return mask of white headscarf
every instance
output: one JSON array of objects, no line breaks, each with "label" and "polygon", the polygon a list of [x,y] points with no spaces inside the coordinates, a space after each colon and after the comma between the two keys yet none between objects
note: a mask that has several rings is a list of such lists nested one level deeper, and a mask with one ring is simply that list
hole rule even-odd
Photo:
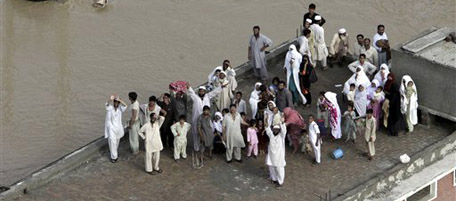
[{"label": "white headscarf", "polygon": [[221,119],[217,121],[215,119],[212,123],[212,124],[214,131],[216,131],[222,133],[223,130],[222,127],[223,118],[222,113],[218,112],[217,113],[216,111],[215,116],[217,116]]},{"label": "white headscarf", "polygon": [[[380,86],[378,80],[374,80],[376,79],[372,80],[371,84],[367,89],[367,93],[368,99],[373,99],[375,92],[378,86]],[[372,87],[372,84],[376,85],[374,86],[376,87]]]},{"label": "white headscarf", "polygon": [[212,81],[214,74],[215,76],[215,72],[218,70],[223,71],[223,67],[221,66],[219,66],[215,68],[208,76],[208,83],[212,83],[213,79]]},{"label": "white headscarf", "polygon": [[367,89],[371,83],[369,79],[365,73],[363,67],[359,66],[358,68],[357,66],[357,72],[356,72],[345,82],[343,92],[344,94],[348,94],[350,90],[350,84],[354,83],[356,86],[357,89],[359,85],[363,85],[365,89]]},{"label": "white headscarf", "polygon": [[264,111],[264,115],[265,119],[267,116],[268,126],[271,126],[273,121],[274,115],[273,111],[269,109],[269,104],[271,103],[273,106],[273,108],[277,106],[276,105],[274,101],[269,101],[267,104],[267,106],[265,110]]},{"label": "white headscarf", "polygon": [[[413,123],[411,124],[416,125],[418,121],[417,111],[418,105],[418,99],[416,85],[415,83],[409,75],[405,75],[402,77],[400,89],[401,99],[401,111],[404,115],[407,111],[407,107],[408,108],[410,104],[410,115],[408,115],[410,119],[409,120]],[[416,91],[415,92],[410,98],[410,100],[407,99],[406,94],[407,83],[412,82],[413,84],[412,88]]]},{"label": "white headscarf", "polygon": [[[389,68],[387,64],[381,64],[380,69],[375,75],[374,78],[376,81],[377,79],[380,84],[381,85],[378,85],[383,87],[387,80],[387,77],[389,73],[390,73]],[[384,73],[384,77],[382,79],[382,74],[381,76],[382,71]]]},{"label": "white headscarf", "polygon": [[332,92],[326,92],[324,95],[327,100],[336,108],[337,112],[337,123],[336,127],[332,127],[332,131],[331,133],[335,139],[340,139],[342,135],[341,130],[341,115],[340,108],[337,101],[337,94]]},{"label": "white headscarf", "polygon": [[359,116],[364,116],[366,115],[367,103],[368,103],[367,98],[367,90],[365,87],[363,91],[359,91],[359,86],[356,90],[355,97],[354,105],[357,112],[358,112]]},{"label": "white headscarf", "polygon": [[258,87],[262,85],[262,83],[258,82],[254,84],[256,85],[255,86],[254,89],[251,93],[249,101],[250,107],[251,105],[252,115],[252,119],[254,119],[256,115],[257,111],[257,105],[259,101],[260,98],[259,95],[261,91],[256,89]]}]

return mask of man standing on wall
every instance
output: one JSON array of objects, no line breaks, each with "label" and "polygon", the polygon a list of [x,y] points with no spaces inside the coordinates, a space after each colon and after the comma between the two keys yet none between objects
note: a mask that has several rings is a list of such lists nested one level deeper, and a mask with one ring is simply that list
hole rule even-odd
[{"label": "man standing on wall", "polygon": [[[313,23],[314,22],[315,24],[315,16],[318,16],[319,14],[315,12],[316,6],[314,3],[311,3],[308,8],[308,12],[304,15],[303,22],[303,28],[307,19],[311,19]],[[321,26],[326,22],[324,18],[322,18],[320,22],[316,22]]]},{"label": "man standing on wall", "polygon": [[254,71],[254,75],[259,78],[263,81],[266,81],[268,78],[267,66],[265,51],[268,47],[272,46],[272,42],[269,38],[262,34],[260,34],[260,27],[258,26],[254,26],[253,29],[253,35],[250,37],[248,51],[248,59],[250,62],[252,66]]}]

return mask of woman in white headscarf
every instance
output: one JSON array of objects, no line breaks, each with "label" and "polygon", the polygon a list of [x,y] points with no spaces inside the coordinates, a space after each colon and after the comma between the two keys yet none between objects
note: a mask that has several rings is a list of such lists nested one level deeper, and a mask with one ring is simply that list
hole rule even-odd
[{"label": "woman in white headscarf", "polygon": [[359,66],[358,66],[355,73],[346,81],[344,85],[343,92],[346,96],[350,90],[350,86],[353,82],[357,88],[359,85],[363,85],[365,88],[366,89],[371,83],[369,79],[365,73],[363,67]]},{"label": "woman in white headscarf", "polygon": [[332,136],[336,139],[340,139],[342,135],[341,130],[341,114],[339,106],[337,100],[337,94],[332,92],[327,92],[324,94],[325,98],[325,104],[328,106],[328,110],[330,115],[330,123]]},{"label": "woman in white headscarf", "polygon": [[355,111],[357,112],[358,116],[365,116],[366,114],[367,106],[368,102],[367,97],[367,91],[364,87],[363,85],[359,85],[356,91],[355,96],[354,107],[355,105]]},{"label": "woman in white headscarf", "polygon": [[208,76],[208,83],[210,84],[216,79],[215,75],[216,77],[216,72],[217,70],[222,71],[223,71],[223,67],[221,66],[219,66],[215,68]]},{"label": "woman in white headscarf", "polygon": [[228,81],[226,73],[223,71],[221,71],[218,78],[217,78],[215,84],[214,82],[214,87],[217,88],[222,88],[222,92],[221,93],[217,95],[216,104],[218,108],[219,111],[224,110],[222,109],[228,108],[231,103],[231,99],[233,98],[232,88],[232,84]]},{"label": "woman in white headscarf", "polygon": [[302,61],[302,56],[297,50],[296,46],[292,44],[289,47],[289,51],[287,52],[284,65],[284,69],[286,70],[287,84],[288,89],[289,89],[292,94],[293,98],[293,103],[299,102],[298,101],[298,99],[301,98],[304,105],[307,101],[300,89],[300,82],[299,75],[300,65]]},{"label": "woman in white headscarf", "polygon": [[372,100],[375,94],[375,90],[376,91],[378,86],[380,86],[379,83],[379,81],[374,79],[375,80],[372,80],[371,84],[367,89],[367,96],[368,100]]},{"label": "woman in white headscarf", "polygon": [[274,118],[273,108],[277,107],[276,106],[276,105],[274,101],[269,101],[267,105],[268,105],[266,109],[264,111],[264,121],[269,127],[272,126],[273,126],[273,122]]},{"label": "woman in white headscarf", "polygon": [[409,75],[405,75],[402,77],[400,89],[401,99],[401,111],[405,116],[408,128],[409,133],[413,132],[414,124],[415,126],[418,122],[418,114],[417,116],[418,100],[417,91],[415,83]]},{"label": "woman in white headscarf", "polygon": [[263,85],[259,82],[258,81],[255,85],[254,90],[252,91],[249,99],[249,103],[251,108],[252,119],[255,119],[257,113],[258,107],[258,102],[260,102],[260,98],[259,95],[261,91],[260,90],[260,86]]},{"label": "woman in white headscarf", "polygon": [[376,87],[381,86],[383,87],[385,84],[386,83],[388,74],[390,73],[389,68],[387,64],[381,64],[380,69],[375,75],[374,78],[375,81],[376,79],[379,83],[380,84]]},{"label": "woman in white headscarf", "polygon": [[222,113],[220,112],[216,112],[215,115],[214,119],[212,123],[212,128],[213,126],[214,134],[216,132],[220,134],[223,132],[222,126],[223,118]]}]

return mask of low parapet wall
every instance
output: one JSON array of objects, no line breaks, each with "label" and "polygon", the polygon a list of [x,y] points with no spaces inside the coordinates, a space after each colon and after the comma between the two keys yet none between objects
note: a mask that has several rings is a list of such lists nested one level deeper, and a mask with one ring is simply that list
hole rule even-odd
[{"label": "low parapet wall", "polygon": [[[0,194],[0,200],[10,200],[22,194],[40,187],[50,182],[56,178],[65,174],[75,169],[85,163],[98,156],[99,153],[107,148],[107,143],[104,137],[100,137],[82,147],[51,163],[45,167],[35,172],[23,179],[8,187],[11,188],[10,189]],[[282,62],[283,58],[287,52],[289,44],[297,44],[297,39],[292,39],[272,48],[266,56],[269,66],[275,66],[278,62]],[[251,72],[252,68],[248,61],[235,68],[235,70],[238,76]],[[122,139],[128,139],[127,135]]]},{"label": "low parapet wall", "polygon": [[375,177],[335,199],[335,201],[362,201],[378,193],[382,193],[386,192],[400,182],[418,172],[449,154],[456,151],[456,131],[450,135],[421,151],[411,156],[411,161],[407,164],[400,164],[398,158],[398,164],[391,169]]}]

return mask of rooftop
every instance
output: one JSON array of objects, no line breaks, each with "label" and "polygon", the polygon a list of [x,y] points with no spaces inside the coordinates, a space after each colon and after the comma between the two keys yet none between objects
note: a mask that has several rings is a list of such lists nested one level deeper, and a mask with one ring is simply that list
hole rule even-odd
[{"label": "rooftop", "polygon": [[[399,156],[405,153],[411,156],[417,153],[448,136],[452,131],[439,127],[427,128],[418,124],[413,134],[409,135],[402,134],[397,137],[389,137],[383,128],[377,133],[376,150],[377,155],[375,161],[369,161],[362,154],[366,148],[361,136],[357,136],[358,140],[356,144],[343,142],[345,139],[332,142],[325,139],[322,148],[322,165],[311,167],[311,155],[300,153],[291,156],[291,148],[287,147],[286,161],[287,160],[285,183],[282,189],[276,190],[267,180],[268,171],[264,163],[264,155],[260,155],[257,159],[246,159],[243,153],[244,162],[227,164],[224,160],[224,154],[215,156],[213,160],[206,160],[203,169],[193,170],[191,158],[175,163],[170,150],[161,151],[160,167],[164,170],[162,174],[152,176],[144,172],[144,153],[143,149],[138,155],[131,155],[127,141],[122,142],[119,149],[120,160],[114,164],[109,162],[106,150],[90,161],[49,183],[16,199],[21,201],[34,200],[242,200],[270,200],[274,199],[295,200],[319,200],[318,195],[324,196],[330,189],[333,198],[343,194],[386,172],[399,164]],[[335,84],[342,84],[351,74],[347,68],[337,66],[326,71],[317,70],[319,81],[312,85],[313,101],[317,96],[319,91],[328,90],[340,93],[341,88],[336,88]],[[251,74],[248,72],[238,77],[239,87],[247,100],[256,80],[251,78]],[[285,78],[282,68],[284,56],[280,55],[276,62],[269,62],[270,78],[277,76]],[[338,160],[331,159],[330,155],[337,147],[345,151],[343,159]],[[302,107],[298,110],[304,115],[316,112],[315,100],[309,110]],[[345,105],[339,96],[341,111],[345,110]],[[190,145],[187,150],[191,157]]]},{"label": "rooftop", "polygon": [[439,29],[435,28],[432,29],[428,32],[412,40],[401,45],[401,48],[415,55],[430,61],[455,68],[456,68],[456,44],[452,42],[448,42],[444,41],[445,37],[451,33],[456,31],[456,29],[447,27],[444,27]]}]

